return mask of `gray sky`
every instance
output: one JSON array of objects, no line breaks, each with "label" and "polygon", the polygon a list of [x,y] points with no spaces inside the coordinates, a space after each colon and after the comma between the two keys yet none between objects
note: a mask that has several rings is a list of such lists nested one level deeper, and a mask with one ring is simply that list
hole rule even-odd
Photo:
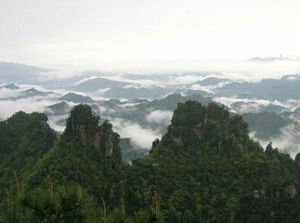
[{"label": "gray sky", "polygon": [[122,72],[145,72],[203,70],[234,72],[250,72],[271,75],[277,73],[293,73],[299,71],[300,61],[279,61],[271,63],[246,62],[249,57],[276,57],[283,55],[293,59],[300,58],[300,0],[251,0],[246,1],[236,0],[187,0],[183,1],[177,0],[57,0],[0,0],[0,61],[7,61],[24,63],[49,67],[80,69],[97,69]]}]

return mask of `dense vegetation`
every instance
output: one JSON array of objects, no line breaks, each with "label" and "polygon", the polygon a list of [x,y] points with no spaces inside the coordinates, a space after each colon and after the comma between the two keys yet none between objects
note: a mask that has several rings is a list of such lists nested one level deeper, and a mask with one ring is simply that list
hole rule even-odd
[{"label": "dense vegetation", "polygon": [[53,145],[56,137],[55,132],[47,125],[47,116],[40,113],[27,114],[23,112],[18,112],[5,121],[0,122],[0,195],[0,201],[2,201],[6,190],[10,191],[15,182],[15,176],[22,176],[27,172],[32,171],[37,160],[47,153]]},{"label": "dense vegetation", "polygon": [[88,105],[80,105],[73,108],[68,119],[65,132],[56,139],[54,133],[47,124],[45,115],[35,113],[31,114],[18,113],[6,121],[0,123],[1,185],[1,197],[0,222],[144,222],[287,222],[300,222],[300,197],[298,193],[300,174],[300,154],[295,161],[269,144],[265,151],[260,145],[249,138],[247,125],[240,116],[233,116],[222,106],[212,103],[204,106],[194,100],[179,105],[174,113],[171,123],[161,140],[155,140],[149,154],[142,158],[134,160],[131,165],[122,162],[119,144],[119,135],[112,130],[112,125],[94,114]]}]

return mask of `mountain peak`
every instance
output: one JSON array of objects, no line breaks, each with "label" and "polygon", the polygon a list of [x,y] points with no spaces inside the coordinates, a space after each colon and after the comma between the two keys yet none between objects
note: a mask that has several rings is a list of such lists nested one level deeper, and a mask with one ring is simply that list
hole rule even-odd
[{"label": "mountain peak", "polygon": [[113,80],[97,77],[98,78],[88,79],[81,82],[73,88],[74,90],[82,92],[95,92],[102,89],[112,88],[119,87],[123,87],[131,83]]},{"label": "mountain peak", "polygon": [[71,93],[68,93],[59,98],[59,100],[61,100],[77,103],[92,103],[93,101],[93,99],[91,97],[87,96],[85,96],[78,94],[70,92]]},{"label": "mountain peak", "polygon": [[99,123],[100,117],[94,114],[92,111],[91,107],[85,104],[81,104],[76,106],[71,110],[71,112],[69,117],[67,120],[67,125],[64,134],[72,136],[77,135],[75,136],[79,135],[79,133],[81,126],[84,126],[90,130],[92,135],[99,127]]},{"label": "mountain peak", "polygon": [[[81,104],[74,107],[71,111],[69,118],[67,120],[67,124],[63,135],[73,138],[79,139],[81,143],[85,146],[90,147],[94,147],[99,153],[101,159],[109,163],[109,165],[118,166],[121,160],[120,154],[119,139],[119,135],[112,130],[112,126],[107,120],[100,124],[100,117],[92,112],[91,107],[85,104]],[[110,160],[115,160],[117,163],[111,163]]]},{"label": "mountain peak", "polygon": [[12,83],[11,84],[7,84],[0,87],[1,88],[5,88],[13,90],[19,89],[19,88],[16,84]]},{"label": "mountain peak", "polygon": [[188,101],[185,103],[179,103],[177,108],[175,111],[166,135],[162,139],[162,143],[165,145],[172,145],[172,147],[182,147],[186,148],[190,146],[194,146],[209,145],[210,148],[214,148],[219,152],[232,148],[230,145],[238,143],[243,145],[246,139],[248,139],[248,134],[247,123],[244,122],[240,116],[230,116],[229,112],[226,108],[215,103],[210,103],[206,106],[204,106],[198,102],[194,101]]}]

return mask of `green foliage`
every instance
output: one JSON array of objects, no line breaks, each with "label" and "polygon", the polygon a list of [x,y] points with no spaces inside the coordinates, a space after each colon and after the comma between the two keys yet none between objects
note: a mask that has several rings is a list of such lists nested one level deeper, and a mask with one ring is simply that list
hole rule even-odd
[{"label": "green foliage", "polygon": [[31,171],[36,161],[44,155],[53,145],[56,137],[55,133],[46,122],[47,120],[47,116],[40,113],[35,113],[27,114],[23,112],[18,112],[7,120],[0,123],[0,195],[0,202],[6,190],[11,190],[11,185],[13,185],[15,181],[15,175],[20,176],[27,171]]},{"label": "green foliage", "polygon": [[75,185],[61,186],[57,187],[49,180],[47,189],[42,187],[32,192],[25,190],[18,194],[13,200],[8,196],[3,204],[1,216],[4,219],[9,222],[81,222],[89,222],[96,214],[94,209],[96,202],[94,198],[86,194],[80,185]]},{"label": "green foliage", "polygon": [[69,118],[67,120],[66,128],[64,134],[68,136],[78,136],[78,132],[81,125],[87,126],[91,131],[95,131],[97,130],[100,118],[99,116],[95,115],[92,111],[91,107],[86,104],[81,104],[77,106],[76,106],[71,110]]},{"label": "green foliage", "polygon": [[[290,156],[268,146],[265,153],[260,145],[249,138],[247,125],[240,116],[233,116],[222,106],[210,103],[206,107],[195,101],[189,101],[178,105],[167,132],[160,141],[155,140],[150,154],[142,158],[133,160],[131,165],[121,164],[118,135],[112,131],[112,125],[106,121],[99,124],[100,118],[94,115],[87,105],[76,106],[71,112],[64,135],[58,139],[53,147],[39,158],[32,168],[27,169],[19,175],[12,175],[13,182],[0,209],[0,222],[64,222],[143,223],[158,222],[177,223],[205,222],[209,223],[238,222],[298,222],[300,218],[299,204],[300,200],[298,193],[300,174],[299,157],[294,161]],[[78,133],[81,125],[88,126],[88,131],[99,131],[102,140],[99,148],[83,143],[82,135]],[[107,158],[103,159],[105,148],[115,148],[111,158],[119,167],[107,164]],[[113,141],[113,147],[108,146]]]}]

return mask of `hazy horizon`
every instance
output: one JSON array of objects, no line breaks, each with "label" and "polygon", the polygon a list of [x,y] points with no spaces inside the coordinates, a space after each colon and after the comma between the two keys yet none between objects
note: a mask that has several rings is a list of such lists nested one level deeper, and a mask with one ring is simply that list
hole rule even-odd
[{"label": "hazy horizon", "polygon": [[0,61],[4,61],[34,65],[58,70],[56,77],[68,77],[86,70],[99,70],[104,72],[145,74],[170,72],[201,71],[231,73],[236,73],[249,79],[260,79],[264,77],[276,77],[299,72],[300,47],[298,43],[300,36],[298,28],[300,2],[291,0],[285,1],[272,1],[268,0],[245,2],[230,0],[225,2],[215,1],[201,1],[189,0],[184,2],[172,1],[138,1],[132,0],[124,2],[116,1],[72,1],[68,0],[58,1],[44,1],[30,0],[28,1],[2,1],[0,17],[1,21],[0,27],[2,31],[0,38]]}]

